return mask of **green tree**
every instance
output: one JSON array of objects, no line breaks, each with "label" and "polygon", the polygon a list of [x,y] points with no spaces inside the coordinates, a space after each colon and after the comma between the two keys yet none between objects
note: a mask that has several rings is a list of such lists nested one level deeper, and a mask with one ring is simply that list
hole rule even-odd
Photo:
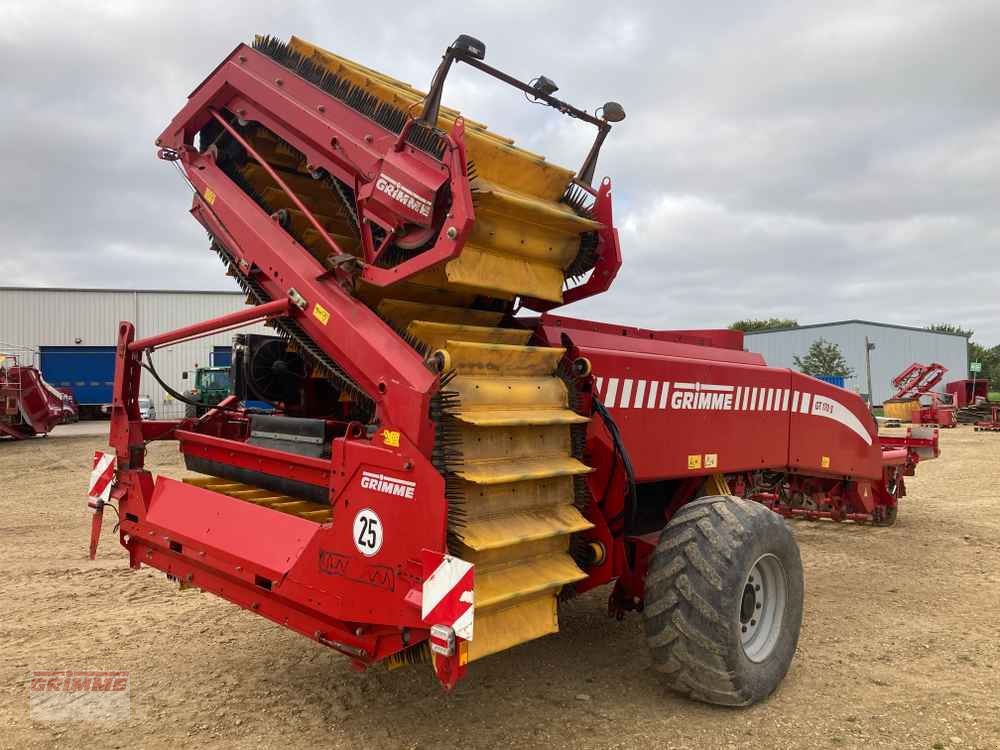
[{"label": "green tree", "polygon": [[[983,371],[976,378],[990,380],[992,390],[1000,389],[1000,345],[989,348],[972,340],[975,331],[953,324],[939,323],[928,326],[928,330],[944,333],[949,333],[962,335],[968,337],[968,362],[981,362]],[[949,376],[955,379],[971,378],[971,373],[953,373]]]},{"label": "green tree", "polygon": [[927,329],[934,332],[954,334],[962,335],[971,339],[974,333],[974,331],[970,329],[965,329],[958,325],[945,323],[939,323],[928,326]]},{"label": "green tree", "polygon": [[825,375],[830,375],[848,377],[852,376],[854,372],[848,365],[837,345],[822,338],[818,338],[810,347],[805,357],[794,356],[795,366],[804,373],[812,376]]},{"label": "green tree", "polygon": [[729,329],[743,331],[743,332],[767,330],[791,328],[796,328],[800,326],[796,320],[790,319],[771,318],[769,319],[748,319],[736,321],[729,326]]}]

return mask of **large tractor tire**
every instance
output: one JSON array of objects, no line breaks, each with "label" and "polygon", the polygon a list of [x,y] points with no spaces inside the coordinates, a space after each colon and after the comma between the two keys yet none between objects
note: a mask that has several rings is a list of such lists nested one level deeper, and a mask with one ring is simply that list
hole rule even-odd
[{"label": "large tractor tire", "polygon": [[798,547],[783,518],[759,504],[734,497],[714,496],[692,501],[673,518],[663,532],[650,562],[646,583],[644,613],[647,639],[655,666],[671,688],[691,698],[720,705],[748,706],[766,697],[775,690],[787,672],[796,649],[801,624],[803,601],[803,574]]}]

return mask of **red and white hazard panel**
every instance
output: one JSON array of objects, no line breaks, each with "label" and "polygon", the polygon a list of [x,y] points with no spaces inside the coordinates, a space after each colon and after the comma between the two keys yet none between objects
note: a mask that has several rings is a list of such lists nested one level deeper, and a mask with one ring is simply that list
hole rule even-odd
[{"label": "red and white hazard panel", "polygon": [[[101,500],[105,503],[109,501],[111,491],[114,483],[116,466],[116,455],[99,451],[95,451],[89,485],[88,497],[93,501]],[[88,502],[89,507],[96,509],[97,502]]]},{"label": "red and white hazard panel", "polygon": [[451,555],[422,550],[424,571],[431,571],[425,578],[422,590],[422,620],[432,626],[447,626],[453,630],[456,637],[470,642],[473,637],[474,605],[474,565]]}]

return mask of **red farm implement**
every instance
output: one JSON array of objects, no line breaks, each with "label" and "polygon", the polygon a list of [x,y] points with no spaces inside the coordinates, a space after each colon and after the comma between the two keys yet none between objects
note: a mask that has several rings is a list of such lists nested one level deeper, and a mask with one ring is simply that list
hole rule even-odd
[{"label": "red farm implement", "polygon": [[[916,464],[937,455],[937,432],[916,427],[905,437],[881,439],[863,401],[843,389],[765,363],[732,331],[654,331],[556,316],[552,308],[608,290],[622,262],[608,178],[591,186],[601,144],[625,111],[610,101],[594,116],[554,97],[556,86],[542,76],[526,84],[485,64],[483,44],[463,35],[446,52],[427,94],[294,38],[287,45],[266,37],[238,47],[202,82],[157,141],[160,158],[176,163],[195,192],[192,213],[212,236],[212,247],[249,296],[248,310],[141,340],[128,322],[120,325],[110,439],[118,472],[110,483],[106,458],[95,462],[94,510],[115,503],[132,567],[152,566],[185,586],[215,594],[349,656],[356,668],[430,661],[441,684],[451,688],[474,661],[558,630],[559,603],[572,594],[610,583],[609,614],[643,611],[653,660],[671,687],[697,698],[728,705],[748,705],[773,691],[792,662],[802,615],[802,569],[795,542],[780,514],[890,525]],[[557,167],[440,104],[447,73],[455,63],[471,66],[597,131],[579,171]],[[143,421],[138,406],[142,369],[154,376],[157,348],[258,320],[268,320],[276,336],[239,335],[234,350],[234,395],[196,419]],[[193,476],[183,482],[155,476],[143,465],[148,441],[175,439]],[[269,412],[242,408],[247,400],[275,403]]]},{"label": "red farm implement", "polygon": [[991,411],[990,418],[975,423],[974,427],[975,431],[981,431],[1000,432],[1000,406],[992,406]]},{"label": "red farm implement", "polygon": [[956,426],[955,400],[953,394],[941,393],[934,390],[948,371],[943,365],[932,363],[928,365],[913,363],[892,380],[892,386],[897,390],[890,402],[902,404],[908,413],[908,420],[915,424],[949,428]]},{"label": "red farm implement", "polygon": [[56,425],[75,420],[76,411],[75,402],[72,397],[57,390],[46,382],[33,364],[21,364],[17,353],[0,353],[0,436],[22,439],[50,432]]}]

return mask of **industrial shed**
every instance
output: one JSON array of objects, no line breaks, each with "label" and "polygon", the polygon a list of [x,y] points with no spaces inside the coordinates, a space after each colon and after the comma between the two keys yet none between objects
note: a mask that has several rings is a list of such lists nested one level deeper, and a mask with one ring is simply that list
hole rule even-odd
[{"label": "industrial shed", "polygon": [[795,369],[794,356],[804,357],[814,341],[822,338],[837,345],[854,373],[845,382],[845,387],[863,394],[868,391],[865,355],[866,338],[876,345],[871,354],[871,379],[874,405],[880,405],[894,394],[890,381],[906,367],[915,362],[926,363],[937,362],[948,368],[947,381],[968,377],[968,342],[966,337],[958,334],[940,333],[918,328],[860,320],[848,320],[791,328],[748,332],[745,336],[745,349],[764,355],[769,365]]},{"label": "industrial shed", "polygon": [[[19,358],[33,358],[46,380],[56,387],[70,387],[81,405],[98,406],[110,402],[114,370],[114,353],[118,323],[125,320],[135,323],[138,338],[169,330],[242,309],[245,299],[241,292],[0,287],[0,352],[20,348]],[[228,365],[233,333],[229,332],[170,346],[154,353],[153,362],[160,376],[176,391],[190,390],[193,381],[182,379],[182,373],[198,366]],[[170,397],[148,373],[143,372],[141,394],[150,397],[160,418],[183,416],[185,406]],[[254,332],[268,332],[257,324],[242,330]]]}]

